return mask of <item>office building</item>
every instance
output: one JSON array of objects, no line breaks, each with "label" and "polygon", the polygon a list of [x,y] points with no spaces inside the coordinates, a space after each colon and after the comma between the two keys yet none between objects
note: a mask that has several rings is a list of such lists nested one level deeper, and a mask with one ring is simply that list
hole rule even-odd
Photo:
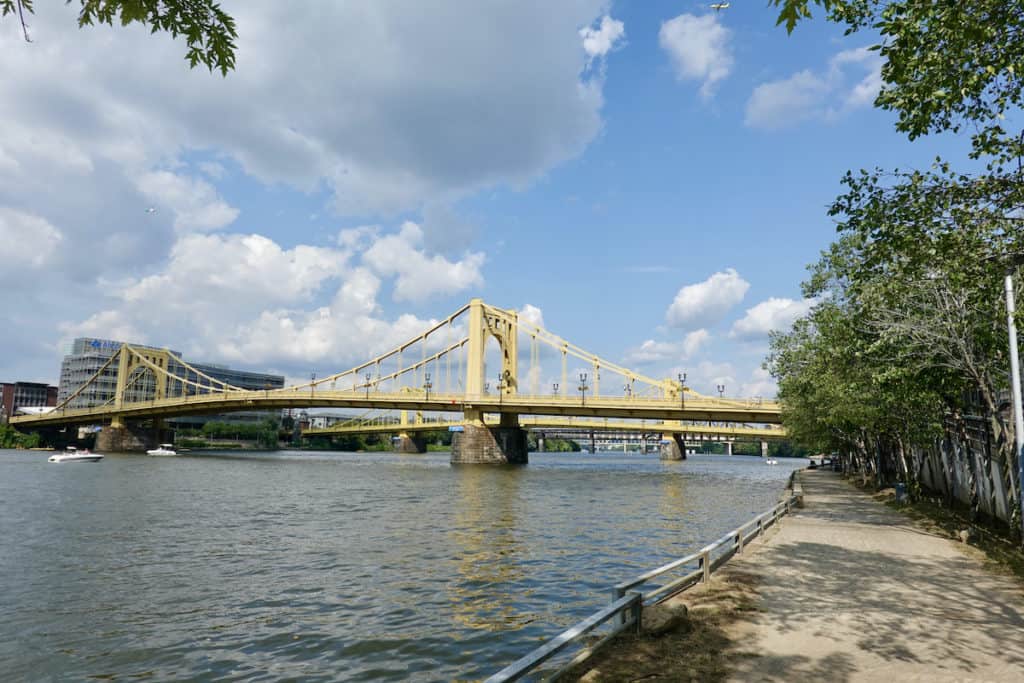
[{"label": "office building", "polygon": [[56,405],[58,392],[58,387],[36,382],[14,382],[12,383],[0,383],[0,418],[6,422],[14,413],[19,408],[43,407]]}]

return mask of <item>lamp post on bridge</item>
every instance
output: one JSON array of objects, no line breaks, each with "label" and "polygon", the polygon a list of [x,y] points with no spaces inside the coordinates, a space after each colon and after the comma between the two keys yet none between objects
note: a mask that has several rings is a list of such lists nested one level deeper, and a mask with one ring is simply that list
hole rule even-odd
[{"label": "lamp post on bridge", "polygon": [[720,395],[720,399],[723,398],[724,391],[726,387],[725,386],[724,384],[717,384],[716,388]]},{"label": "lamp post on bridge", "polygon": [[559,383],[553,383],[552,386],[553,391],[553,395],[557,396],[559,389]]},{"label": "lamp post on bridge", "polygon": [[585,373],[580,373],[579,377],[580,383],[578,389],[581,394],[581,405],[585,407],[585,395],[588,388],[587,383],[586,385],[588,375]]},{"label": "lamp post on bridge", "polygon": [[425,390],[426,394],[426,401],[430,402],[429,401],[429,393],[432,386],[431,379],[431,373],[424,373],[425,380],[423,386]]},{"label": "lamp post on bridge", "polygon": [[366,397],[367,401],[369,397],[371,374],[366,372],[364,376],[365,380]]},{"label": "lamp post on bridge", "polygon": [[503,399],[504,379],[503,375],[499,371],[499,373],[496,385],[496,390],[499,396],[499,412],[501,409]]},{"label": "lamp post on bridge", "polygon": [[315,387],[316,373],[312,371],[311,376],[311,386],[310,384],[311,392],[311,398],[313,398],[315,393]]},{"label": "lamp post on bridge", "polygon": [[684,372],[677,375],[680,385],[681,408],[685,411],[685,383],[687,378],[687,374],[688,373]]}]

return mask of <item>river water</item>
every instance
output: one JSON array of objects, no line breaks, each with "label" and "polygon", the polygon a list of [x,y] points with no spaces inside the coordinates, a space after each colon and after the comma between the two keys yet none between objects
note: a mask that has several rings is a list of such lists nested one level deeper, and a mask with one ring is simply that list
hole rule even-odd
[{"label": "river water", "polygon": [[485,677],[609,601],[611,585],[697,548],[774,505],[791,470],[806,462],[784,460],[772,468],[753,457],[700,456],[667,464],[650,455],[531,454],[528,467],[449,466],[447,453],[419,455],[282,452],[264,455],[207,454],[169,458],[112,454],[97,464],[47,464],[46,453],[0,450],[0,679],[13,681],[150,680],[203,681],[473,680]]}]

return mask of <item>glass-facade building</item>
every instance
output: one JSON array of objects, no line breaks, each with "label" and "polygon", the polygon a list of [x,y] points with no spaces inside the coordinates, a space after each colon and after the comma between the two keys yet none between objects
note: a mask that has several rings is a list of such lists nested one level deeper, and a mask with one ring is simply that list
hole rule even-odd
[{"label": "glass-facade building", "polygon": [[[122,341],[90,338],[77,338],[62,362],[57,399],[58,405],[74,394],[103,368],[102,372],[79,394],[70,401],[68,408],[88,407],[106,404],[113,401],[117,385],[118,360],[102,368],[120,349]],[[253,390],[276,389],[284,386],[284,376],[235,369],[217,364],[187,362],[198,373],[170,358],[167,367],[168,373],[187,381],[168,380],[166,390],[168,396],[201,394],[220,390],[219,385],[197,373],[242,389]],[[137,376],[129,378],[126,400],[130,402],[152,399],[157,388],[154,373],[142,367],[136,370]],[[135,348],[159,351],[165,350],[150,346],[131,344]],[[168,350],[174,357],[181,358],[180,352]]]}]

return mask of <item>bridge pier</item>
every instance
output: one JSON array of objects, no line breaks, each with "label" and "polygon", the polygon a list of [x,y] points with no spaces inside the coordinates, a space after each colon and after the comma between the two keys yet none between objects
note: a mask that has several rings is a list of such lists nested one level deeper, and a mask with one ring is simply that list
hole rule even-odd
[{"label": "bridge pier", "polygon": [[484,424],[481,415],[471,417],[467,410],[467,420],[462,432],[453,433],[450,463],[455,464],[526,464],[528,460],[527,431],[520,426],[516,415],[502,415],[500,426],[490,427]]},{"label": "bridge pier", "polygon": [[661,444],[660,459],[664,461],[678,461],[687,459],[687,452],[685,443],[681,434],[673,433],[670,439],[666,443],[663,436],[663,443]]},{"label": "bridge pier", "polygon": [[144,428],[137,424],[124,422],[103,426],[96,436],[95,450],[102,453],[107,452],[121,453],[138,452],[143,452],[156,446],[160,439],[159,426],[155,428]]},{"label": "bridge pier", "polygon": [[724,443],[725,447],[725,454],[728,455],[733,455],[733,446],[732,442],[726,442]]},{"label": "bridge pier", "polygon": [[761,457],[767,457],[769,452],[769,445],[767,441],[761,441],[760,444]]},{"label": "bridge pier", "polygon": [[425,439],[421,436],[413,436],[403,433],[399,435],[396,451],[403,454],[422,454],[427,452]]}]

